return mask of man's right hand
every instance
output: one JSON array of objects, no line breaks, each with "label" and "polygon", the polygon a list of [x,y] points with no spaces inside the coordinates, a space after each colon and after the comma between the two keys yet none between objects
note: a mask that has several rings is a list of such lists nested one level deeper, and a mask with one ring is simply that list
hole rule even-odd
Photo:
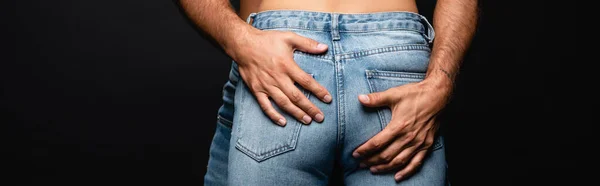
[{"label": "man's right hand", "polygon": [[287,112],[300,121],[305,124],[309,124],[313,118],[318,122],[322,122],[324,118],[322,111],[313,104],[294,84],[296,82],[324,102],[328,103],[331,102],[332,98],[328,91],[297,65],[293,58],[293,54],[294,50],[298,50],[308,53],[318,54],[327,51],[327,45],[321,44],[314,40],[300,36],[292,32],[274,31],[266,31],[255,29],[249,29],[241,38],[235,38],[236,44],[228,52],[238,65],[241,76],[244,81],[256,98],[264,113],[273,121],[280,126],[284,126],[287,122],[285,118],[274,109],[269,98],[273,99],[276,105],[283,110]]}]

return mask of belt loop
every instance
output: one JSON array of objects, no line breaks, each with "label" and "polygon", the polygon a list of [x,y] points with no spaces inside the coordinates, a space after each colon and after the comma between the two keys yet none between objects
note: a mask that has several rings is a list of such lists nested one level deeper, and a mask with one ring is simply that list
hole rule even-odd
[{"label": "belt loop", "polygon": [[249,14],[249,15],[246,21],[249,25],[250,23],[250,21],[255,17],[257,13],[253,13]]},{"label": "belt loop", "polygon": [[421,15],[419,15],[423,23],[424,22],[425,22],[427,27],[426,30],[427,34],[425,34],[426,37],[429,43],[432,43],[435,37],[435,32],[433,27],[429,22],[425,16]]},{"label": "belt loop", "polygon": [[335,13],[331,13],[331,32],[332,40],[336,41],[339,40],[340,40],[339,30],[338,26],[339,22],[339,14]]}]

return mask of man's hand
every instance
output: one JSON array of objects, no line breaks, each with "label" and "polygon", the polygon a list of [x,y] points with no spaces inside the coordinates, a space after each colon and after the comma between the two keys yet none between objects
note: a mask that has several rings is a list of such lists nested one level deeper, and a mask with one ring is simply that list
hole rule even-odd
[{"label": "man's hand", "polygon": [[444,107],[447,101],[450,90],[447,86],[438,86],[438,84],[428,80],[424,80],[420,82],[408,84],[392,88],[385,91],[364,95],[360,95],[358,98],[363,105],[370,107],[376,107],[389,106],[392,112],[392,117],[390,122],[385,129],[356,149],[352,155],[356,158],[360,158],[361,163],[360,167],[370,167],[371,172],[378,173],[387,172],[395,170],[399,170],[393,177],[398,181],[414,173],[421,164],[426,154],[434,141],[434,136],[437,130],[438,126],[435,120],[437,115]]},{"label": "man's hand", "polygon": [[318,122],[323,121],[324,116],[323,112],[304,96],[303,92],[295,86],[295,82],[314,94],[318,98],[325,102],[330,102],[332,98],[327,90],[317,82],[308,74],[301,69],[295,62],[293,58],[293,54],[294,50],[299,50],[304,52],[317,54],[327,51],[327,45],[319,43],[311,39],[300,36],[292,32],[272,31],[265,31],[254,29],[250,29],[242,38],[238,38],[238,41],[231,50],[231,55],[239,66],[239,70],[243,80],[255,96],[263,111],[273,121],[283,127],[286,123],[285,118],[273,108],[269,96],[283,110],[289,113],[304,124],[309,124],[313,118]]},{"label": "man's hand", "polygon": [[262,109],[273,121],[281,126],[286,124],[285,118],[272,107],[269,97],[273,99],[278,106],[299,120],[306,124],[310,123],[313,118],[320,123],[324,118],[323,113],[313,104],[302,93],[294,84],[294,81],[325,102],[330,102],[332,98],[326,89],[320,85],[308,74],[303,71],[293,60],[293,51],[298,50],[309,53],[316,54],[326,52],[327,46],[316,41],[303,37],[291,32],[271,31],[264,31],[256,29],[239,18],[233,10],[228,0],[180,0],[181,5],[190,19],[221,46],[228,55],[234,59],[238,65],[243,80],[255,96]]},{"label": "man's hand", "polygon": [[398,181],[414,173],[422,162],[434,140],[434,136],[438,127],[436,116],[444,107],[452,91],[455,78],[464,55],[474,35],[477,19],[477,0],[438,0],[435,8],[433,17],[435,25],[436,37],[433,47],[425,80],[419,82],[396,87],[383,92],[374,93],[367,96],[359,96],[359,100],[366,106],[376,107],[381,106],[389,106],[392,112],[392,119],[386,128],[368,141],[356,149],[353,153],[353,157],[361,157],[362,167],[370,167],[372,172],[382,172],[399,169],[394,178]]}]

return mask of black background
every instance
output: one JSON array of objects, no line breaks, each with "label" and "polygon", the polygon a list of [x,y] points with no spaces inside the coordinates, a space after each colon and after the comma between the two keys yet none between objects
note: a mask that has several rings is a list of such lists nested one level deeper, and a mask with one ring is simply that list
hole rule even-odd
[{"label": "black background", "polygon": [[[0,102],[2,120],[5,161],[2,166],[8,173],[3,175],[5,181],[17,181],[13,185],[48,185],[135,184],[201,185],[206,166],[209,146],[215,127],[217,109],[221,104],[221,89],[227,78],[231,60],[216,47],[210,44],[187,20],[174,1],[53,1],[29,0],[3,3],[2,20],[3,54],[1,59],[2,95]],[[462,67],[454,97],[444,115],[448,162],[453,185],[524,185],[565,181],[576,186],[579,179],[571,179],[583,158],[569,154],[571,149],[586,149],[576,144],[584,139],[564,135],[572,132],[569,127],[557,128],[560,115],[554,114],[560,103],[547,87],[557,85],[549,79],[560,72],[558,61],[569,59],[574,55],[576,33],[579,28],[569,11],[575,11],[574,5],[561,4],[561,14],[549,10],[548,5],[537,1],[482,1],[480,23],[476,37]],[[420,12],[430,18],[435,1],[419,1]]]}]

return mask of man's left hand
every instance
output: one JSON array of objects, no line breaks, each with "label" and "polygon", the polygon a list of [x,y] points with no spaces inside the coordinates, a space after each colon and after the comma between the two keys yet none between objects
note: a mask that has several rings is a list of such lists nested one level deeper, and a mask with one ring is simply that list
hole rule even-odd
[{"label": "man's left hand", "polygon": [[391,121],[382,131],[360,146],[353,152],[353,156],[360,159],[361,162],[360,167],[370,167],[370,170],[375,173],[380,173],[392,171],[397,171],[394,177],[397,182],[413,174],[420,166],[423,160],[434,141],[434,137],[438,127],[436,117],[446,104],[451,90],[446,86],[442,86],[427,79],[420,82],[408,84],[392,88],[382,92],[378,92],[366,95],[360,95],[358,98],[363,105],[370,107],[377,107],[388,106],[391,110],[392,114]]}]

